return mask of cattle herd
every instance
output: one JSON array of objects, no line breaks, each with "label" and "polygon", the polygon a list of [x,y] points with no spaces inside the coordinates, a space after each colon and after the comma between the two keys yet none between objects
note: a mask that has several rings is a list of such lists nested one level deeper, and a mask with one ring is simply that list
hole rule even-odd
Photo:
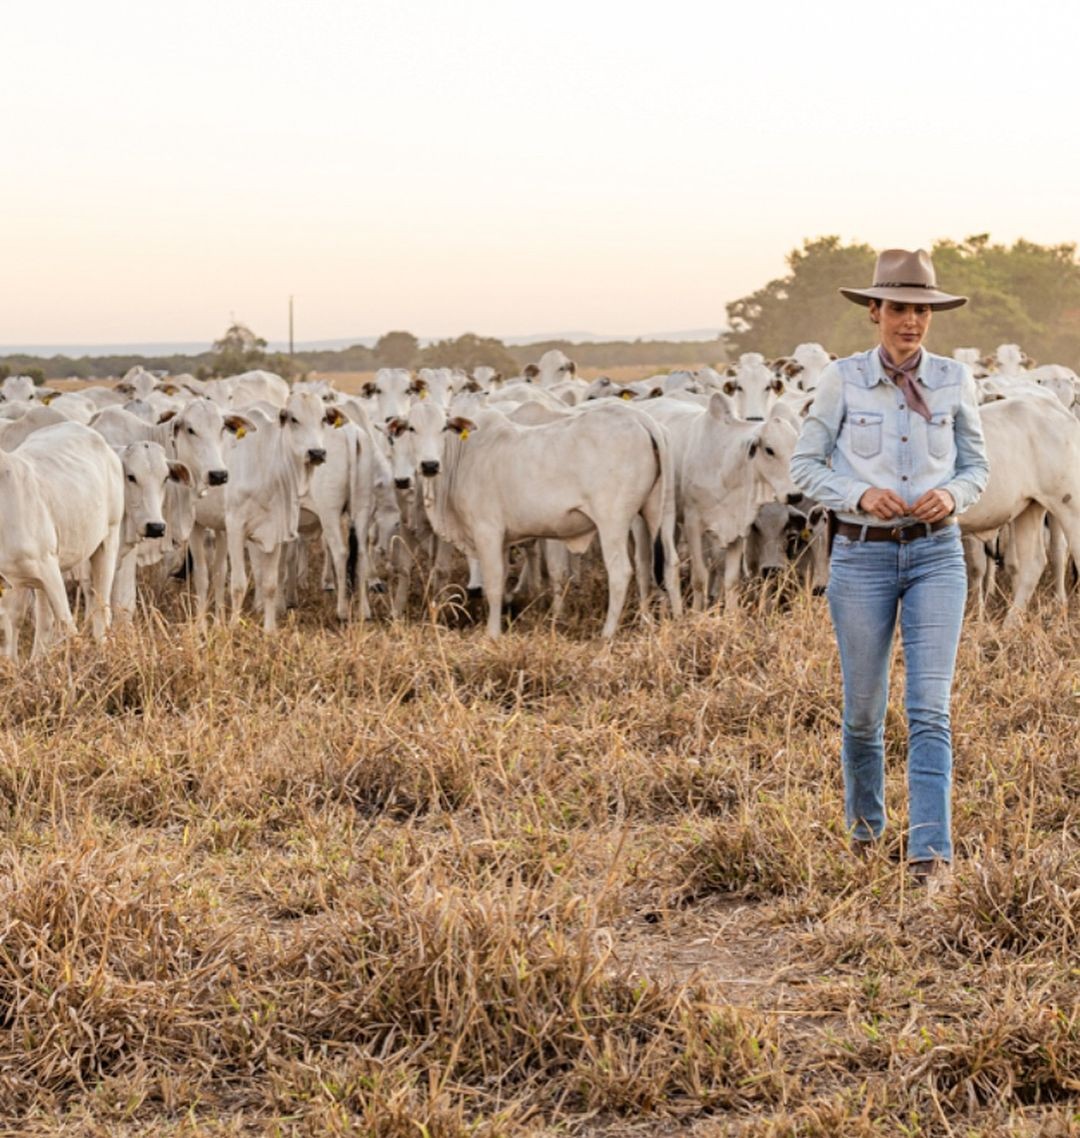
[{"label": "cattle herd", "polygon": [[[335,595],[337,616],[371,618],[370,590],[385,588],[393,615],[400,616],[416,575],[449,582],[457,572],[487,600],[489,634],[498,636],[507,589],[508,549],[524,547],[514,592],[550,591],[555,619],[594,539],[606,576],[609,597],[601,635],[614,635],[632,582],[644,613],[657,603],[677,617],[683,610],[681,565],[688,563],[691,607],[732,601],[744,578],[785,570],[817,592],[827,581],[824,511],[797,491],[787,469],[801,423],[829,354],[818,344],[800,344],[790,356],[770,361],[750,352],[726,368],[675,371],[630,384],[578,379],[573,361],[553,350],[512,379],[480,366],[471,374],[449,369],[381,369],[358,395],[340,393],[324,380],[289,383],[263,370],[209,381],[133,370],[119,383],[58,392],[21,377],[7,377],[0,388],[0,631],[5,653],[15,658],[21,627],[32,617],[34,654],[75,626],[68,591],[78,586],[94,637],[135,614],[139,583],[150,573],[187,571],[197,617],[239,618],[250,590],[266,631],[272,631],[306,575],[311,542],[323,543],[323,585]],[[1057,600],[1065,602],[1072,562],[1080,561],[1080,378],[1063,366],[1033,367],[1016,345],[1002,345],[992,359],[962,348],[955,353],[976,377],[991,468],[990,484],[980,501],[960,519],[978,609],[1003,564],[1012,579],[1008,621],[1023,611],[1048,564]]]}]

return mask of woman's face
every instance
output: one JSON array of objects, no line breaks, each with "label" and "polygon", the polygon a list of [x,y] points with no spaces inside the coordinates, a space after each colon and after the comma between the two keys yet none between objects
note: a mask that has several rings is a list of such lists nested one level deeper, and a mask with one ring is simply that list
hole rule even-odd
[{"label": "woman's face", "polygon": [[881,344],[894,362],[900,364],[919,350],[931,323],[932,309],[926,304],[901,303],[889,300],[879,302],[870,301],[870,318],[878,325]]}]

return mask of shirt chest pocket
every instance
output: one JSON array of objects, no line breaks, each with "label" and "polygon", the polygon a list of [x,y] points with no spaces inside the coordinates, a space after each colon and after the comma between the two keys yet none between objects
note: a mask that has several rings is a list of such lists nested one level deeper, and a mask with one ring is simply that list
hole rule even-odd
[{"label": "shirt chest pocket", "polygon": [[953,416],[946,412],[933,414],[931,419],[927,424],[927,448],[930,455],[936,458],[946,458],[949,454],[952,443],[953,429]]},{"label": "shirt chest pocket", "polygon": [[847,429],[851,451],[860,458],[873,458],[882,451],[883,415],[877,412],[850,411],[847,421]]}]

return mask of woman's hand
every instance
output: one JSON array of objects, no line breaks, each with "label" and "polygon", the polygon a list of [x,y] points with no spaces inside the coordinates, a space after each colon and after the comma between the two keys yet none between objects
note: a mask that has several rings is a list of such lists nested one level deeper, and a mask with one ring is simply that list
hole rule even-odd
[{"label": "woman's hand", "polygon": [[890,489],[871,488],[864,492],[859,501],[859,508],[863,511],[885,521],[890,520],[895,517],[902,516],[909,512],[908,505],[900,496]]},{"label": "woman's hand", "polygon": [[911,514],[921,522],[937,522],[952,514],[955,508],[955,502],[949,492],[943,489],[934,489],[926,492],[911,507]]}]

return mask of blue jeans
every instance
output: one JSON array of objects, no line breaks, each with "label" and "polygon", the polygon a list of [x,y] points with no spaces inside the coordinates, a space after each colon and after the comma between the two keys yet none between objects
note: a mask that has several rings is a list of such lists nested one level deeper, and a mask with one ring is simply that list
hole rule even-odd
[{"label": "blue jeans", "polygon": [[908,861],[951,860],[951,791],[952,763],[950,695],[967,585],[959,526],[954,525],[904,545],[887,542],[860,542],[837,535],[831,558],[828,598],[840,652],[844,693],[842,758],[847,826],[856,839],[869,840],[879,838],[885,828],[884,727],[892,641],[899,611],[906,675],[906,710],[909,734],[908,779],[909,811]]}]

